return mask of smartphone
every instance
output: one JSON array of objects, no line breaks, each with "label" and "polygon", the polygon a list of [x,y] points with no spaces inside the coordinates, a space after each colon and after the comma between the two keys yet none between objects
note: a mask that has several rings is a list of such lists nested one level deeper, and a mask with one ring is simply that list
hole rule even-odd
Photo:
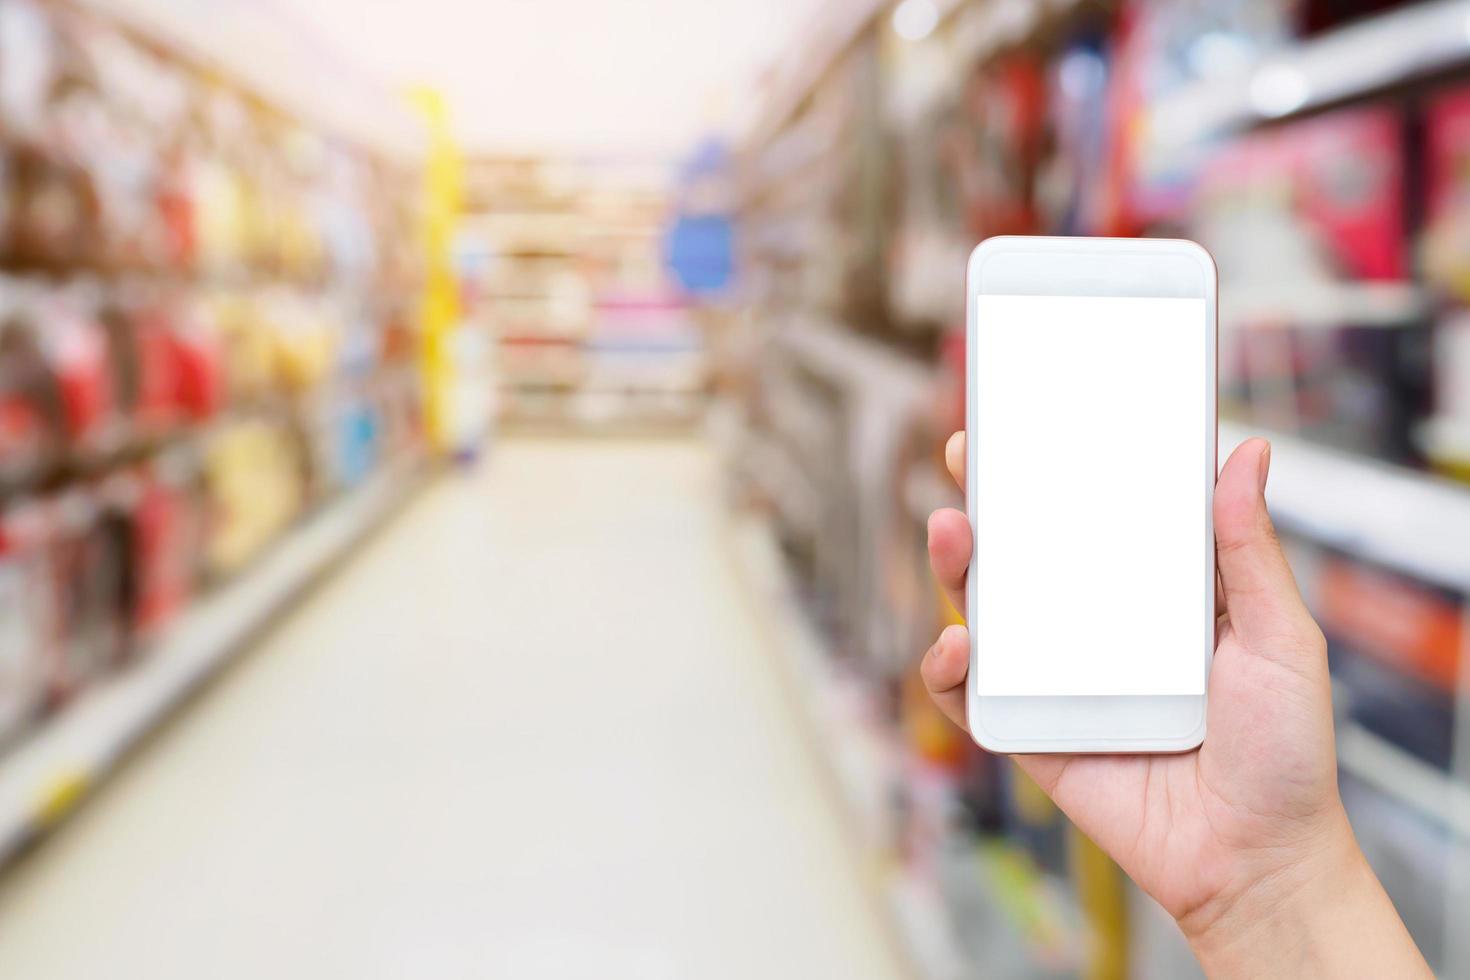
[{"label": "smartphone", "polygon": [[1216,465],[1217,274],[1211,256],[1195,242],[1171,240],[996,236],[972,252],[967,271],[967,509],[975,540],[967,588],[967,618],[972,641],[966,706],[972,735],[983,748],[1004,753],[1175,752],[1197,747],[1205,737],[1208,676],[1215,634],[1215,557],[1212,510]]}]

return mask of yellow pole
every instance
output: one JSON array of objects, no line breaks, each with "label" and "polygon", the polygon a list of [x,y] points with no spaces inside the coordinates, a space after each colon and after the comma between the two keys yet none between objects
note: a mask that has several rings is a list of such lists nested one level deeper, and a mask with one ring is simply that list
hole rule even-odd
[{"label": "yellow pole", "polygon": [[454,379],[452,335],[460,319],[457,285],[452,260],[453,239],[461,210],[462,164],[460,153],[452,138],[447,105],[440,94],[427,88],[413,91],[411,99],[426,124],[429,136],[429,148],[424,169],[423,242],[425,263],[423,293],[421,300],[421,364],[425,403],[425,421],[429,443],[435,451],[446,452],[452,448],[450,396]]}]

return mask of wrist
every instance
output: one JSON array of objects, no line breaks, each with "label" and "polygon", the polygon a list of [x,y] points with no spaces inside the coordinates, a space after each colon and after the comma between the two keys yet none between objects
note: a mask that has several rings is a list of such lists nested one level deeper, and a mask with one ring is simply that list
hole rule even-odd
[{"label": "wrist", "polygon": [[1295,861],[1284,861],[1249,877],[1241,888],[1182,917],[1178,922],[1207,975],[1214,978],[1241,977],[1432,976],[1357,844],[1344,815]]}]

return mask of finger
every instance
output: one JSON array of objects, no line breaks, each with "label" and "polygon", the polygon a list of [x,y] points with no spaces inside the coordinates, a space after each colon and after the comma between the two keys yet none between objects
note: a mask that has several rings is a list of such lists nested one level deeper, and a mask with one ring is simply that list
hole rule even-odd
[{"label": "finger", "polygon": [[965,594],[966,580],[973,547],[973,543],[969,521],[963,513],[951,508],[943,508],[931,514],[928,524],[928,547],[931,566],[937,579],[945,591],[955,610],[963,615],[966,607]]},{"label": "finger", "polygon": [[969,663],[969,640],[967,628],[953,624],[942,631],[937,641],[924,655],[920,668],[921,677],[932,700],[950,720],[962,727],[966,726],[965,685]]},{"label": "finger", "polygon": [[962,430],[952,434],[945,446],[945,457],[946,465],[953,479],[962,491],[966,488],[966,432]]},{"label": "finger", "polygon": [[1302,652],[1320,645],[1320,633],[1303,602],[1268,513],[1264,493],[1270,459],[1270,445],[1261,439],[1251,439],[1239,446],[1222,469],[1215,489],[1214,516],[1219,574],[1232,628],[1252,651],[1265,655]]}]

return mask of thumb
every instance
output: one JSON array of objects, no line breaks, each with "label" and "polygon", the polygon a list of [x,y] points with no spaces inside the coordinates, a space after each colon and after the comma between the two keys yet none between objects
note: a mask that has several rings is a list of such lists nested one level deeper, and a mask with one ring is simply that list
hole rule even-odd
[{"label": "thumb", "polygon": [[1217,478],[1214,501],[1214,518],[1218,568],[1232,628],[1253,651],[1270,657],[1273,653],[1300,650],[1302,644],[1317,644],[1321,635],[1304,604],[1266,508],[1264,493],[1270,461],[1270,445],[1259,437],[1243,443],[1232,454]]}]

